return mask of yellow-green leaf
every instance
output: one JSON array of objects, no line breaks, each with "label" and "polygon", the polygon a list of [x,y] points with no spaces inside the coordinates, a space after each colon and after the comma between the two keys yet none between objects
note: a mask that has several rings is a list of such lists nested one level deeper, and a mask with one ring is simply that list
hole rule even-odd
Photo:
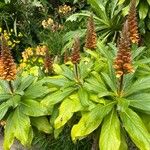
[{"label": "yellow-green leaf", "polygon": [[56,118],[55,123],[55,128],[57,129],[61,127],[73,116],[74,112],[76,112],[82,109],[82,107],[77,95],[76,95],[74,99],[72,99],[68,98],[64,100],[60,106],[59,111],[59,116]]},{"label": "yellow-green leaf", "polygon": [[20,144],[27,145],[28,143],[28,138],[30,130],[30,122],[29,117],[23,114],[19,109],[18,107],[15,111],[10,114],[7,120],[6,127],[5,127],[4,144],[4,150],[9,150],[12,144],[15,137],[22,143]]},{"label": "yellow-green leaf", "polygon": [[140,150],[150,150],[150,135],[147,130],[144,124],[139,116],[132,110],[128,108],[124,110],[124,111],[120,113],[121,119],[123,123],[123,125],[128,133],[132,140]]},{"label": "yellow-green leaf", "polygon": [[99,146],[101,150],[119,150],[120,145],[121,141],[120,136],[120,124],[116,111],[113,109],[109,115],[107,115],[107,116],[104,120],[101,131],[99,143]]},{"label": "yellow-green leaf", "polygon": [[98,128],[98,127],[101,123],[104,117],[110,112],[113,107],[115,103],[114,102],[110,102],[112,103],[109,103],[103,106],[104,105],[99,104],[89,112],[85,113],[84,113],[82,117],[78,123],[79,124],[74,125],[71,132],[71,136],[73,141],[77,141],[76,140],[81,138],[82,136],[82,138],[86,136],[92,132],[96,129]]}]

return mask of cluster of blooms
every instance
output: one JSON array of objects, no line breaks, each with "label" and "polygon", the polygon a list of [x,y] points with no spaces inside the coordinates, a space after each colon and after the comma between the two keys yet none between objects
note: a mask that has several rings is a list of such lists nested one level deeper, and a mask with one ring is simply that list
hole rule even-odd
[{"label": "cluster of blooms", "polygon": [[139,38],[137,22],[136,13],[136,2],[137,1],[133,0],[131,2],[129,13],[126,22],[124,23],[123,30],[122,30],[118,46],[118,51],[117,56],[114,62],[114,67],[116,71],[116,77],[120,78],[122,76],[129,73],[134,72],[133,65],[132,67],[131,48],[130,44],[134,43],[138,44],[139,42]]},{"label": "cluster of blooms", "polygon": [[13,29],[10,29],[10,31],[4,30],[2,30],[1,26],[0,29],[0,34],[4,34],[3,35],[7,41],[7,43],[10,48],[14,48],[16,45],[20,43],[20,39],[23,35],[22,36],[21,32],[19,32],[17,37],[13,35],[15,35],[15,34]]},{"label": "cluster of blooms", "polygon": [[92,15],[88,18],[87,29],[86,37],[85,44],[85,48],[91,49],[92,50],[96,49],[97,40],[97,36],[95,30],[94,20]]},{"label": "cluster of blooms", "polygon": [[116,77],[120,78],[122,75],[127,74],[133,72],[134,72],[134,71],[131,61],[132,60],[131,57],[130,39],[129,35],[128,22],[127,20],[124,24],[123,31],[122,29],[120,40],[118,46],[118,51],[117,56],[114,63],[114,67],[116,71]]},{"label": "cluster of blooms", "polygon": [[66,5],[63,5],[59,6],[58,11],[59,14],[61,15],[65,15],[72,11],[72,8],[68,5],[64,4]]},{"label": "cluster of blooms", "polygon": [[[93,50],[96,49],[97,40],[97,36],[96,34],[94,20],[92,15],[90,16],[89,16],[87,24],[87,29],[85,41],[85,48]],[[64,61],[65,63],[70,60],[71,60],[72,63],[75,64],[79,63],[80,59],[80,40],[77,38],[75,38],[74,41],[72,48],[71,58],[69,55],[67,51],[65,51],[64,56]]]},{"label": "cluster of blooms", "polygon": [[43,20],[42,22],[42,26],[45,28],[51,27],[54,23],[54,20],[51,18],[46,19],[48,20]]},{"label": "cluster of blooms", "polygon": [[48,29],[50,29],[54,32],[58,30],[62,30],[63,28],[63,26],[56,22],[53,22],[55,21],[51,18],[46,19],[48,20],[43,20],[42,23],[43,28]]},{"label": "cluster of blooms", "polygon": [[26,69],[29,70],[36,65],[37,66],[43,68],[46,74],[47,73],[52,72],[52,62],[53,60],[50,54],[49,53],[48,47],[45,45],[38,45],[38,46],[34,48],[30,47],[26,48],[24,52],[22,52],[22,56],[23,58],[18,69],[20,70],[20,69],[24,68],[26,71]]},{"label": "cluster of blooms", "polygon": [[30,47],[26,48],[24,52],[22,52],[23,62],[26,62],[31,60],[29,59],[30,57],[45,56],[47,49],[48,49],[47,46],[43,45],[40,45],[35,48]]},{"label": "cluster of blooms", "polygon": [[1,79],[9,81],[14,80],[16,77],[17,70],[16,69],[16,63],[15,65],[14,60],[11,54],[11,52],[8,46],[7,40],[5,38],[3,34],[1,36],[1,40],[0,53],[1,51],[0,56],[0,79]]}]

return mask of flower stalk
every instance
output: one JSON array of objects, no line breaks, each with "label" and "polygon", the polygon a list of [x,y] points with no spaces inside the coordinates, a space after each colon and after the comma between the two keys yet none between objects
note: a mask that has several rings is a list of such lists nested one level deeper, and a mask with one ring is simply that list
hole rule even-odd
[{"label": "flower stalk", "polygon": [[138,26],[137,20],[136,7],[136,0],[131,0],[130,8],[129,11],[127,19],[128,21],[129,30],[130,36],[129,34],[131,43],[135,43],[138,44],[139,42],[140,37],[139,39]]},{"label": "flower stalk", "polygon": [[96,49],[97,40],[97,36],[95,30],[94,20],[92,15],[91,15],[88,20],[87,27],[86,37],[85,44],[85,48],[93,50]]},{"label": "flower stalk", "polygon": [[134,70],[132,64],[131,51],[130,44],[131,46],[130,42],[128,26],[128,20],[126,20],[126,22],[124,24],[121,34],[118,45],[118,49],[117,56],[114,62],[114,67],[116,71],[116,77],[120,79],[119,80],[118,95],[120,96],[122,95],[123,85],[124,74],[125,76],[126,74],[134,72]]},{"label": "flower stalk", "polygon": [[79,73],[78,64],[80,61],[80,42],[79,38],[76,37],[74,40],[74,42],[72,48],[71,61],[74,65],[74,71],[76,79],[79,80]]}]

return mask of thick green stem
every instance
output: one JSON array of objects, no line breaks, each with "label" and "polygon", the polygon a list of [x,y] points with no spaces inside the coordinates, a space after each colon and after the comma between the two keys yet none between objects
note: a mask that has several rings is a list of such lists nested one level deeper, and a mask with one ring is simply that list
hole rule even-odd
[{"label": "thick green stem", "polygon": [[123,88],[123,85],[124,75],[122,75],[119,82],[119,86],[118,93],[119,97],[121,97]]},{"label": "thick green stem", "polygon": [[13,90],[13,88],[12,83],[13,82],[9,81],[8,82],[10,89],[11,93],[15,92]]},{"label": "thick green stem", "polygon": [[79,73],[78,68],[78,64],[76,64],[78,63],[74,64],[74,71],[76,79],[79,80]]}]

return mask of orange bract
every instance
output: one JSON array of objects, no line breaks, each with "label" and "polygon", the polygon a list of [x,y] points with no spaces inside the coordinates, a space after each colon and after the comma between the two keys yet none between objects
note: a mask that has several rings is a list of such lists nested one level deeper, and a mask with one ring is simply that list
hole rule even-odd
[{"label": "orange bract", "polygon": [[4,80],[11,81],[9,80],[14,80],[16,77],[16,71],[17,73],[16,64],[15,65],[14,60],[11,54],[10,50],[7,45],[7,42],[3,35],[1,37],[2,44],[1,47],[0,64],[0,78]]},{"label": "orange bract", "polygon": [[74,41],[72,48],[71,60],[73,64],[75,64],[79,63],[80,59],[80,43],[79,38],[75,38]]},{"label": "orange bract", "polygon": [[46,53],[44,60],[44,65],[45,73],[50,73],[50,75],[53,71],[53,60],[47,48]]},{"label": "orange bract", "polygon": [[116,71],[116,77],[121,77],[122,75],[130,73],[134,71],[132,66],[131,59],[132,61],[131,57],[130,42],[128,27],[128,22],[127,20],[124,24],[123,29],[121,33],[121,35],[118,46],[118,51],[117,56],[114,63],[114,67]]},{"label": "orange bract", "polygon": [[85,48],[91,49],[95,49],[96,47],[97,36],[95,31],[95,27],[94,23],[93,16],[91,15],[88,20],[87,28],[86,39],[85,44]]},{"label": "orange bract", "polygon": [[127,20],[128,18],[128,24],[129,28],[130,38],[131,42],[134,43],[138,44],[139,43],[139,39],[138,26],[136,14],[136,0],[132,0],[131,3],[129,12],[128,16]]}]

